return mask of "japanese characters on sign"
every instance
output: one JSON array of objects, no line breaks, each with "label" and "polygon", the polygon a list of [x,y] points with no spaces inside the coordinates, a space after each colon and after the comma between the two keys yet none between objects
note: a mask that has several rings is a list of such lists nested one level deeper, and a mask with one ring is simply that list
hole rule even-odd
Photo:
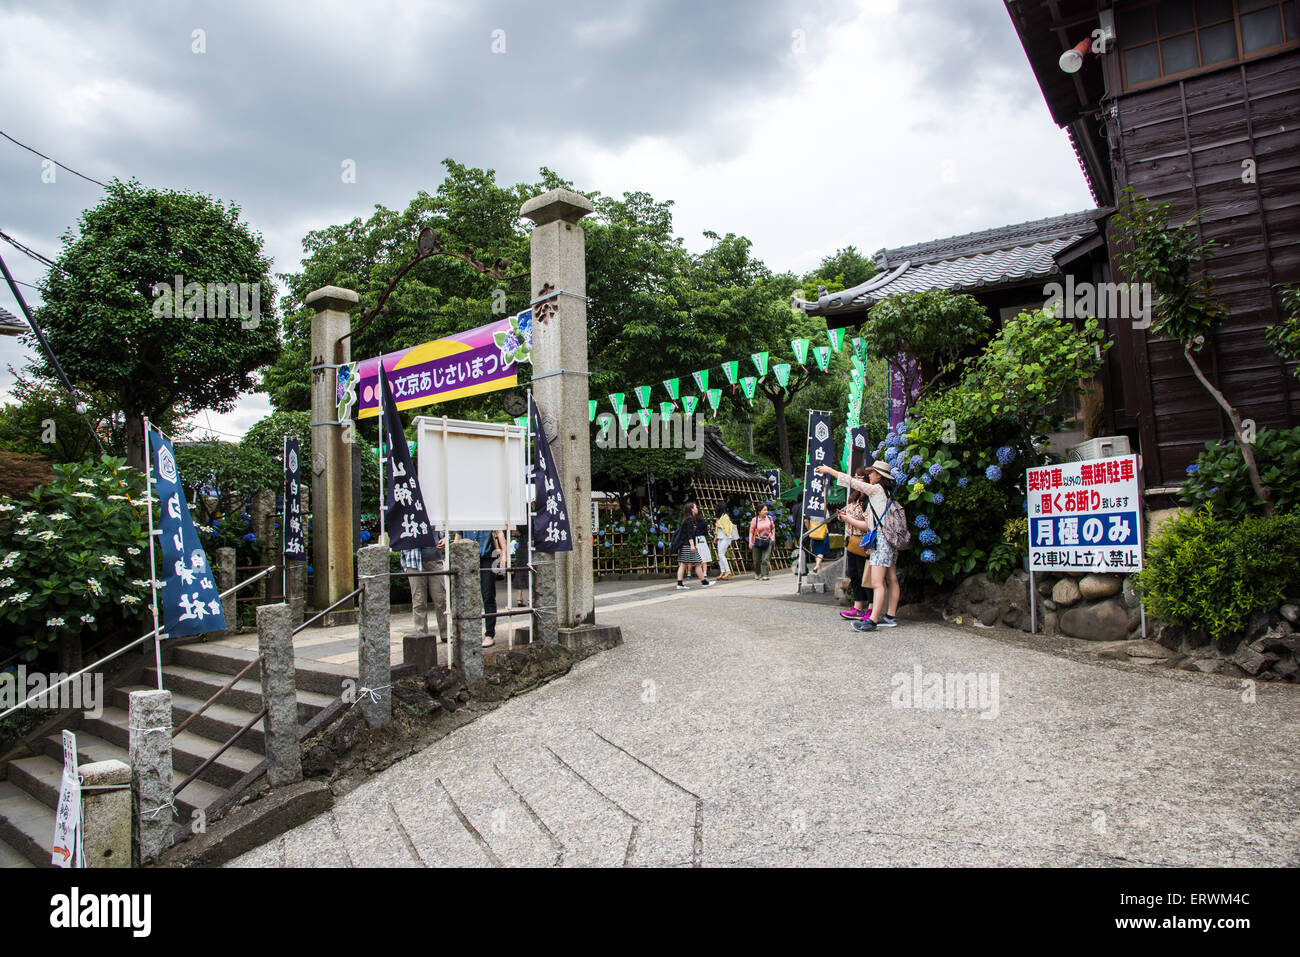
[{"label": "japanese characters on sign", "polygon": [[405,436],[399,411],[393,401],[387,375],[385,370],[380,376],[383,402],[381,445],[383,452],[385,527],[391,549],[398,551],[437,546],[439,535],[429,518]]},{"label": "japanese characters on sign", "polygon": [[61,868],[85,867],[83,839],[81,790],[75,734],[65,729],[62,734],[64,764],[53,834],[51,863]]},{"label": "japanese characters on sign", "polygon": [[163,572],[160,596],[163,636],[175,637],[221,631],[227,627],[215,582],[196,532],[180,482],[171,442],[151,427],[148,431],[154,487],[161,505],[160,539]]},{"label": "japanese characters on sign", "polygon": [[773,469],[771,470],[763,470],[761,473],[768,482],[770,495],[773,499],[778,498],[780,494],[780,469]]},{"label": "japanese characters on sign", "polygon": [[549,553],[572,550],[570,526],[562,485],[536,403],[530,396],[530,411],[533,435],[533,460],[531,468],[535,492],[535,513],[532,530],[532,550]]},{"label": "japanese characters on sign", "polygon": [[[850,452],[847,470],[850,475],[855,474],[857,469],[867,464],[866,453],[866,426],[855,427],[850,430]],[[855,343],[859,340],[854,339]]]},{"label": "japanese characters on sign", "polygon": [[[379,404],[378,371],[381,363],[387,375],[392,396],[398,409],[411,408],[512,387],[517,384],[518,331],[512,326],[511,317],[454,335],[360,362],[357,417],[363,419],[377,415]],[[503,333],[504,345],[497,342],[496,333]]]},{"label": "japanese characters on sign", "polygon": [[283,554],[286,559],[306,559],[305,540],[301,502],[299,444],[297,438],[286,438],[284,449],[284,512],[282,520],[282,538],[284,543]]},{"label": "japanese characters on sign", "polygon": [[805,468],[803,516],[814,518],[827,518],[826,496],[830,486],[829,476],[816,474],[815,469],[821,465],[832,465],[834,458],[834,448],[830,412],[810,412],[808,442],[808,460]]},{"label": "japanese characters on sign", "polygon": [[1117,457],[1027,469],[1030,565],[1033,571],[1081,571],[1127,573],[1142,568],[1141,529],[1141,508],[1136,455]]}]

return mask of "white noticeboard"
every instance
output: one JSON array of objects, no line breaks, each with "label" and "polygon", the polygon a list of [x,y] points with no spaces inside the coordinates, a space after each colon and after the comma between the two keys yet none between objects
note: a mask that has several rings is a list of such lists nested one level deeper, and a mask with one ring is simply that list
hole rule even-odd
[{"label": "white noticeboard", "polygon": [[414,421],[417,429],[417,469],[426,511],[431,521],[441,529],[455,531],[509,528],[527,522],[525,445],[527,430],[521,426],[418,416]]},{"label": "white noticeboard", "polygon": [[1142,515],[1136,454],[1029,468],[1027,474],[1030,567],[1033,572],[1058,571],[1083,571],[1105,573],[1131,573],[1142,569]]},{"label": "white noticeboard", "polygon": [[84,867],[81,818],[82,814],[80,786],[75,735],[65,729],[62,733],[64,760],[63,773],[52,842],[52,864],[62,868]]}]

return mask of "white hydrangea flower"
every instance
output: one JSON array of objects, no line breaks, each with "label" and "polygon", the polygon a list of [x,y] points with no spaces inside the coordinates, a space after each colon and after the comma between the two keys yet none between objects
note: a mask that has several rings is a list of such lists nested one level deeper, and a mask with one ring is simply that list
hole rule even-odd
[{"label": "white hydrangea flower", "polygon": [[17,519],[20,524],[25,524],[33,518],[33,514],[29,512],[23,512]]},{"label": "white hydrangea flower", "polygon": [[127,548],[127,553],[133,556],[137,556],[142,553],[140,549],[133,546]]},{"label": "white hydrangea flower", "polygon": [[86,614],[81,616],[81,620],[83,623],[90,624],[94,623],[95,619],[94,615],[90,614]]},{"label": "white hydrangea flower", "polygon": [[124,595],[119,598],[120,603],[133,605],[141,603],[137,597],[130,595]]},{"label": "white hydrangea flower", "polygon": [[126,496],[118,494],[111,494],[106,497],[110,500],[126,501],[128,500]]},{"label": "white hydrangea flower", "polygon": [[61,617],[48,618],[46,622],[46,627],[61,627],[65,625],[65,620]]},{"label": "white hydrangea flower", "polygon": [[95,487],[96,483],[94,480],[85,478],[79,478],[78,480],[81,484],[86,485],[90,487]]},{"label": "white hydrangea flower", "polygon": [[0,512],[9,512],[15,510],[17,506],[9,503],[0,503]]},{"label": "white hydrangea flower", "polygon": [[101,582],[92,577],[87,579],[87,584],[92,594],[99,596],[103,594]]},{"label": "white hydrangea flower", "polygon": [[117,556],[107,555],[101,555],[99,559],[102,565],[113,567],[121,567],[125,565],[124,560]]},{"label": "white hydrangea flower", "polygon": [[71,497],[83,498],[88,499],[94,499],[98,497],[92,493],[82,492],[75,492],[71,493]]},{"label": "white hydrangea flower", "polygon": [[32,537],[46,542],[62,538],[61,536],[51,530],[46,530],[34,534]]},{"label": "white hydrangea flower", "polygon": [[56,512],[49,516],[52,521],[61,521],[70,519],[69,515],[63,512]]},{"label": "white hydrangea flower", "polygon": [[0,588],[7,588],[11,587],[15,584],[15,580],[9,577],[5,577],[7,578],[0,579]]},{"label": "white hydrangea flower", "polygon": [[11,551],[6,556],[4,560],[0,564],[0,569],[5,569],[10,568],[21,555],[21,553],[17,551]]}]

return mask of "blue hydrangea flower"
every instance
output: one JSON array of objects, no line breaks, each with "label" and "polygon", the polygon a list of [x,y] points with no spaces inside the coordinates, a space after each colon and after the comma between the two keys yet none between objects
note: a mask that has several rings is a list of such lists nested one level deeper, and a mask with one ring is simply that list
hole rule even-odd
[{"label": "blue hydrangea flower", "polygon": [[213,519],[211,525],[214,532],[220,527],[220,521],[216,519]]},{"label": "blue hydrangea flower", "polygon": [[914,520],[915,527],[919,529],[927,529],[930,523],[928,517],[924,514],[918,514]]},{"label": "blue hydrangea flower", "polygon": [[943,473],[944,470],[942,465],[938,463],[933,463],[928,470],[929,475],[936,478]]},{"label": "blue hydrangea flower", "polygon": [[1189,475],[1198,470],[1200,467],[1199,463],[1194,463],[1186,468],[1185,472]]},{"label": "blue hydrangea flower", "polygon": [[514,353],[518,350],[520,345],[518,337],[515,332],[512,330],[506,333],[502,349],[508,354]]},{"label": "blue hydrangea flower", "polygon": [[898,454],[896,450],[891,448],[885,454],[884,461],[892,465],[898,460]]},{"label": "blue hydrangea flower", "polygon": [[991,465],[986,468],[985,473],[986,478],[992,482],[996,482],[1000,480],[1002,476],[1002,472],[999,466],[995,465]]},{"label": "blue hydrangea flower", "polygon": [[968,480],[965,476],[958,479],[958,487],[962,489],[966,488],[968,484]]},{"label": "blue hydrangea flower", "polygon": [[372,536],[368,530],[362,529],[360,535],[360,539],[362,543],[368,542]]},{"label": "blue hydrangea flower", "polygon": [[945,498],[942,492],[936,492],[933,496],[933,504],[938,505],[943,503]]},{"label": "blue hydrangea flower", "polygon": [[648,554],[648,550],[643,548],[641,551],[642,556],[643,555],[647,555]]},{"label": "blue hydrangea flower", "polygon": [[310,575],[313,573],[313,569],[311,565],[307,565],[307,574]]},{"label": "blue hydrangea flower", "polygon": [[518,328],[520,333],[524,338],[525,344],[531,348],[532,342],[532,311],[530,309],[523,312],[518,319]]},{"label": "blue hydrangea flower", "polygon": [[891,468],[891,475],[896,483],[901,483],[904,477],[901,469],[897,467]]},{"label": "blue hydrangea flower", "polygon": [[999,463],[1003,465],[1009,465],[1017,456],[1016,450],[1012,447],[1008,446],[1004,446],[997,449],[996,456]]},{"label": "blue hydrangea flower", "polygon": [[922,463],[922,457],[918,454],[913,456],[912,456],[908,463],[909,467],[914,469]]},{"label": "blue hydrangea flower", "polygon": [[1219,488],[1215,487],[1210,490],[1209,495],[1213,495],[1219,492]]},{"label": "blue hydrangea flower", "polygon": [[917,482],[917,477],[913,475],[907,477],[906,481],[909,486]]},{"label": "blue hydrangea flower", "polygon": [[937,555],[932,549],[924,549],[920,555],[920,560],[925,563],[932,563],[937,561]]},{"label": "blue hydrangea flower", "polygon": [[886,445],[891,448],[896,448],[899,444],[899,437],[891,434],[886,441]]},{"label": "blue hydrangea flower", "polygon": [[250,543],[256,543],[257,539],[254,533],[250,532],[243,536],[243,541]]},{"label": "blue hydrangea flower", "polygon": [[924,472],[920,477],[923,484],[928,486],[932,481],[932,475],[928,472]]},{"label": "blue hydrangea flower", "polygon": [[933,545],[938,541],[938,537],[933,529],[924,529],[918,537],[920,542],[925,545]]}]

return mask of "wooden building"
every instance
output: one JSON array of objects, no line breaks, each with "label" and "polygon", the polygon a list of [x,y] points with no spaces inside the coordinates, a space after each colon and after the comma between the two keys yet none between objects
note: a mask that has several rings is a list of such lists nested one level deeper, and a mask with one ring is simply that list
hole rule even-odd
[{"label": "wooden building", "polygon": [[[1218,245],[1208,267],[1230,316],[1202,353],[1207,375],[1256,427],[1290,427],[1300,423],[1300,385],[1265,340],[1264,329],[1284,318],[1275,284],[1300,282],[1300,35],[1296,0],[1004,0],[1055,122],[1067,131],[1097,203],[1112,209],[1127,186],[1157,202],[1172,202],[1177,223],[1199,211],[1198,233]],[[1207,441],[1231,437],[1231,423],[1194,378],[1177,344],[1123,322],[1107,324],[1116,341],[1109,357],[1114,427],[1137,436],[1148,488],[1175,486]],[[1058,62],[1063,53],[1101,29],[1114,36],[1105,52],[1086,52],[1080,71],[1067,74]],[[1117,250],[1103,220],[1111,262]],[[1106,266],[1105,273],[1116,282],[1126,279]]]}]

